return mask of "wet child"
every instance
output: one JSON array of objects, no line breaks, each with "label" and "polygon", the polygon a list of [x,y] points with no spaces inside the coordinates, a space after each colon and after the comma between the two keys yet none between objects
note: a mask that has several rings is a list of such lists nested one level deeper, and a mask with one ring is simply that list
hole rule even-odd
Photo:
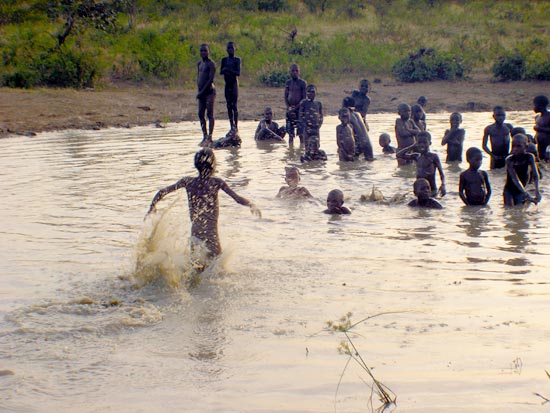
[{"label": "wet child", "polygon": [[220,74],[224,76],[225,82],[225,96],[228,114],[228,118],[230,123],[230,130],[238,131],[238,112],[237,105],[239,88],[238,77],[240,76],[241,66],[241,59],[235,56],[235,51],[236,47],[234,42],[231,41],[227,43],[226,49],[228,56],[222,58]]},{"label": "wet child", "polygon": [[[445,182],[445,178],[440,160],[437,154],[429,151],[429,143],[431,140],[431,135],[427,132],[420,132],[417,137],[417,142],[406,148],[399,150],[395,156],[399,159],[403,159],[416,161],[416,177],[426,179],[429,183],[432,190],[432,196],[436,196],[438,192],[442,196],[446,195]],[[436,169],[438,171],[441,183],[438,191],[435,182]]]},{"label": "wet child", "polygon": [[342,106],[350,111],[350,124],[353,130],[356,148],[356,156],[363,154],[365,160],[370,161],[374,160],[373,150],[368,133],[367,129],[359,113],[355,109],[355,103],[354,99],[350,97],[343,98]]},{"label": "wet child", "polygon": [[426,131],[427,128],[425,118],[425,114],[420,104],[414,104],[411,109],[412,117],[412,119],[420,131]]},{"label": "wet child", "polygon": [[478,170],[480,169],[482,162],[482,152],[479,148],[471,147],[466,152],[466,159],[469,164],[469,168],[460,174],[459,181],[459,196],[466,205],[487,205],[492,193],[487,172]]},{"label": "wet child", "polygon": [[533,103],[533,111],[538,114],[536,118],[534,129],[536,133],[535,137],[537,144],[539,159],[546,162],[550,162],[550,152],[547,150],[550,145],[550,111],[548,111],[549,100],[547,96],[543,95],[539,95],[534,98]]},{"label": "wet child", "polygon": [[195,153],[194,164],[200,174],[196,177],[184,177],[175,183],[158,191],[153,199],[147,215],[156,210],[155,205],[168,194],[184,187],[187,193],[191,226],[191,241],[192,249],[202,243],[206,248],[210,257],[218,256],[222,252],[218,234],[218,217],[219,213],[218,192],[222,190],[234,199],[239,204],[249,206],[252,213],[260,218],[261,212],[254,204],[234,192],[223,179],[211,176],[215,173],[215,154],[210,148],[204,148]]},{"label": "wet child", "polygon": [[422,110],[421,120],[423,121],[425,125],[427,125],[426,120],[426,107],[428,102],[426,97],[422,95],[418,97],[416,103],[417,104],[421,106]]},{"label": "wet child", "polygon": [[298,123],[299,118],[298,115],[298,106],[301,101],[306,98],[306,82],[300,78],[300,67],[296,64],[292,64],[290,67],[290,74],[291,78],[286,82],[284,96],[286,107],[286,130],[289,136],[289,143],[292,144],[295,136],[298,134],[300,138],[300,142],[302,145],[302,138]]},{"label": "wet child", "polygon": [[277,195],[277,198],[292,198],[296,199],[305,198],[313,198],[310,192],[304,187],[299,187],[298,185],[300,181],[300,176],[298,168],[294,167],[285,167],[285,181],[288,186],[281,187]]},{"label": "wet child", "polygon": [[453,112],[450,116],[450,129],[446,130],[441,143],[442,146],[447,145],[447,153],[446,162],[461,162],[462,160],[463,145],[465,138],[465,130],[459,127],[462,122],[462,115],[458,112]]},{"label": "wet child", "polygon": [[366,116],[371,100],[368,94],[370,87],[370,82],[366,79],[361,79],[359,86],[359,90],[353,90],[351,96],[354,100],[355,104],[355,110],[361,115],[362,119],[365,124],[368,132],[369,128],[366,120]]},{"label": "wet child", "polygon": [[[203,136],[203,139],[199,145],[207,147],[212,143],[212,137],[215,123],[214,114],[214,104],[216,93],[214,82],[214,78],[216,71],[215,63],[209,58],[210,50],[208,44],[202,44],[200,48],[200,53],[201,59],[197,64],[198,75],[197,78],[197,84],[198,92],[196,96],[198,103],[198,115]],[[207,130],[205,114],[208,119],[208,128]]]},{"label": "wet child", "polygon": [[[503,193],[504,205],[509,206],[522,205],[527,201],[537,203],[542,199],[539,190],[539,182],[535,158],[532,154],[527,152],[527,137],[522,134],[517,134],[512,139],[512,154],[505,159],[507,177]],[[533,178],[533,183],[535,187],[535,197],[531,196],[525,188],[531,175]]]},{"label": "wet child", "polygon": [[311,84],[306,87],[306,98],[299,103],[298,112],[299,125],[303,135],[303,139],[302,139],[306,146],[308,145],[308,140],[313,136],[317,136],[320,143],[320,128],[323,122],[323,110],[321,102],[315,100],[316,94],[316,87]]},{"label": "wet child", "polygon": [[[414,144],[416,141],[416,137],[421,131],[410,118],[411,114],[411,109],[409,105],[405,103],[398,104],[398,110],[399,118],[396,119],[395,126],[395,134],[397,142],[397,151],[407,148]],[[397,158],[398,165],[404,165],[412,163],[413,159]]]},{"label": "wet child", "polygon": [[317,136],[314,135],[310,137],[309,136],[307,144],[305,148],[305,153],[300,158],[302,163],[313,161],[327,161],[327,156],[325,152],[319,148],[319,140]]},{"label": "wet child", "polygon": [[390,145],[391,143],[391,138],[389,134],[387,133],[381,133],[379,137],[379,144],[382,148],[383,153],[386,154],[392,154],[396,152],[396,148]]},{"label": "wet child", "polygon": [[286,132],[284,127],[279,128],[278,124],[273,120],[273,110],[269,107],[264,108],[264,119],[260,121],[257,127],[255,134],[255,141],[265,140],[284,141],[284,137]]},{"label": "wet child", "polygon": [[418,178],[414,183],[413,187],[414,193],[417,198],[409,202],[408,205],[410,207],[417,207],[435,209],[443,209],[442,205],[437,201],[431,197],[432,191],[429,183],[427,179],[422,178]]},{"label": "wet child", "polygon": [[343,206],[344,202],[344,195],[342,191],[338,189],[335,189],[330,191],[327,197],[327,209],[323,212],[326,214],[351,214],[351,211],[347,207]]},{"label": "wet child", "polygon": [[350,114],[349,109],[345,108],[341,108],[339,111],[339,119],[342,123],[336,127],[336,135],[339,159],[341,161],[355,161],[355,141],[352,128],[350,125]]},{"label": "wet child", "polygon": [[[496,169],[505,167],[505,160],[510,152],[510,147],[511,131],[514,127],[509,123],[505,123],[506,113],[502,106],[495,106],[493,110],[493,116],[495,123],[487,126],[484,130],[482,142],[482,149],[491,156],[491,160],[490,169]],[[491,144],[491,149],[488,145],[489,139]]]}]

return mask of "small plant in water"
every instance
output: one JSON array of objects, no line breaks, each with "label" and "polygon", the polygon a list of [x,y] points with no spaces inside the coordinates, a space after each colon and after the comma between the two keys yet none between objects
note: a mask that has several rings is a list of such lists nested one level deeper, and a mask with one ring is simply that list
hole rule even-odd
[{"label": "small plant in water", "polygon": [[[376,317],[385,313],[378,314],[364,318],[357,322],[352,323],[352,313],[350,311],[336,322],[332,321],[327,321],[325,330],[334,333],[342,333],[345,337],[340,343],[338,349],[338,353],[348,356],[348,361],[347,361],[340,377],[336,391],[335,397],[337,396],[340,384],[349,364],[352,360],[356,362],[363,371],[369,376],[372,381],[372,385],[365,382],[371,389],[371,394],[369,399],[369,403],[372,411],[381,412],[396,406],[396,396],[391,389],[375,378],[370,367],[366,363],[363,357],[359,352],[352,338],[358,334],[352,330],[358,325],[372,318]],[[375,410],[373,406],[372,399],[373,394],[377,395],[382,405]]]}]

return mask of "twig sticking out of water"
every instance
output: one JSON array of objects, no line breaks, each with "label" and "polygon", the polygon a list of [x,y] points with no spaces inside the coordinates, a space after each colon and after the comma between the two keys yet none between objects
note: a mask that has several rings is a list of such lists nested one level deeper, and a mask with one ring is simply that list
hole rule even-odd
[{"label": "twig sticking out of water", "polygon": [[[534,392],[533,394],[543,399],[542,405],[543,404],[550,403],[550,399],[538,393]],[[550,374],[546,369],[545,372],[548,378],[550,379]]]},{"label": "twig sticking out of water", "polygon": [[338,351],[342,354],[348,355],[349,357],[344,367],[337,386],[335,397],[336,398],[343,377],[351,360],[355,361],[359,365],[361,369],[365,371],[372,380],[372,387],[367,383],[371,388],[370,404],[372,409],[372,396],[374,391],[383,405],[375,411],[382,412],[391,407],[396,405],[396,396],[391,389],[375,378],[372,372],[359,352],[352,339],[349,333],[359,335],[351,331],[353,328],[369,319],[388,313],[381,313],[367,317],[355,323],[351,322],[352,313],[348,312],[346,315],[340,318],[339,322],[328,321],[326,330],[330,332],[339,332],[344,334],[345,340],[341,341]]}]

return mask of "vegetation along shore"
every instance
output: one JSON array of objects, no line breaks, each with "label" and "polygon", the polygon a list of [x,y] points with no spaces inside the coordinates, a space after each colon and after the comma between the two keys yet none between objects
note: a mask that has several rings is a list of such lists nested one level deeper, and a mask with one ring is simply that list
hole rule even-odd
[{"label": "vegetation along shore", "polygon": [[[241,119],[257,119],[266,105],[274,108],[276,119],[284,116],[283,86],[291,61],[300,64],[303,79],[317,85],[319,98],[329,114],[336,114],[343,97],[358,85],[360,79],[368,78],[372,86],[370,111],[394,113],[399,101],[412,102],[421,94],[429,97],[428,111],[470,111],[489,110],[498,103],[509,110],[530,110],[533,95],[548,94],[550,74],[550,38],[546,17],[550,11],[550,2],[489,2],[477,0],[375,0],[369,1],[253,0],[169,1],[123,0],[50,2],[45,0],[9,1],[0,3],[0,26],[2,58],[0,62],[0,131],[27,134],[56,129],[118,127],[196,120],[196,65],[200,43],[210,43],[212,59],[219,65],[228,40],[234,41],[243,63],[239,108]],[[218,95],[215,116],[222,122],[226,117],[222,77],[217,75]]]}]

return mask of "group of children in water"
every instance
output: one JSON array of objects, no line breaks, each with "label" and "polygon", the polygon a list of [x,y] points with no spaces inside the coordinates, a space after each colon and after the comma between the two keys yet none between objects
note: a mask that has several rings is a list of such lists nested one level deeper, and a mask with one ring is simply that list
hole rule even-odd
[{"label": "group of children in water", "polygon": [[[494,123],[485,128],[481,148],[491,156],[491,169],[506,168],[506,181],[503,192],[504,204],[508,206],[540,201],[538,161],[550,161],[550,113],[548,109],[549,101],[546,96],[541,95],[534,98],[534,110],[537,114],[535,126],[536,135],[533,139],[521,128],[516,128],[505,122],[506,114],[503,108],[498,106],[493,109]],[[444,172],[438,154],[430,152],[431,136],[426,129],[426,117],[423,107],[427,101],[422,95],[413,107],[403,103],[398,106],[399,117],[394,124],[397,148],[391,147],[391,137],[386,133],[380,135],[379,142],[384,154],[395,153],[399,165],[416,164],[416,180],[413,186],[415,197],[408,206],[439,209],[443,206],[433,197],[446,195]],[[186,187],[190,212],[192,239],[205,245],[211,256],[218,255],[221,251],[217,229],[218,213],[218,193],[221,188],[238,203],[250,207],[253,213],[260,216],[260,211],[248,200],[238,195],[220,178],[213,177],[215,166],[214,152],[209,148],[203,148],[195,154],[195,166],[200,174],[196,177],[184,177],[174,184],[158,191],[151,204],[148,214],[155,210],[156,203],[169,193]],[[301,162],[322,161],[327,159],[326,153],[320,149],[319,131],[323,122],[323,105],[315,100],[317,88],[301,79],[298,65],[294,64],[290,68],[291,79],[286,82],[284,97],[287,109],[285,127],[280,127],[273,120],[273,111],[267,107],[255,133],[255,140],[283,141],[287,133],[291,145],[297,135],[305,149]],[[367,80],[361,80],[358,90],[353,91],[351,97],[346,97],[338,114],[340,122],[336,129],[339,161],[355,161],[361,156],[368,161],[374,160],[373,150],[368,134],[369,129],[366,117],[370,100],[368,96],[369,84]],[[466,150],[466,159],[470,167],[459,175],[459,196],[466,205],[487,205],[492,193],[487,172],[479,170],[482,163],[482,151],[475,146]],[[447,145],[447,162],[460,162],[462,158],[465,130],[460,128],[462,116],[456,112],[450,115],[450,129],[446,130],[441,145]],[[307,189],[299,186],[300,177],[298,167],[287,167],[285,180],[288,186],[282,187],[276,195],[280,198],[314,198]],[[351,214],[350,210],[344,206],[344,195],[340,189],[331,190],[327,197],[327,214]],[[534,184],[534,196],[527,191],[526,185]],[[232,131],[236,131],[236,115],[232,121]],[[439,176],[440,186],[436,186],[436,172]]]}]

